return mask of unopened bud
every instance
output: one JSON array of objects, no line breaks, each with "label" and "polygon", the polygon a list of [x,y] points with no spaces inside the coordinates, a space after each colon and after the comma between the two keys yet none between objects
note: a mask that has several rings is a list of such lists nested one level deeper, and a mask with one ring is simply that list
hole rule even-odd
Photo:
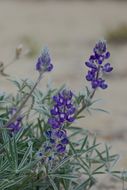
[{"label": "unopened bud", "polygon": [[16,49],[16,57],[18,60],[21,54],[23,49],[23,45],[21,44],[20,43]]}]

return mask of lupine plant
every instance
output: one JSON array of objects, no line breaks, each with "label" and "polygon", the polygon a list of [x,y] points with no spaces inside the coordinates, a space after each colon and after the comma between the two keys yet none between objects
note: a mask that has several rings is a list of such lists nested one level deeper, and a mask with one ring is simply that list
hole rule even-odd
[{"label": "lupine plant", "polygon": [[[39,89],[37,86],[41,80],[43,83],[43,77],[46,73],[50,73],[54,68],[49,52],[46,47],[36,61],[35,69],[38,74],[36,82],[31,81],[28,79],[15,80],[11,78],[9,79],[17,86],[17,91],[16,95],[9,94],[4,92],[0,92],[0,190],[88,190],[96,184],[96,176],[109,173],[110,175],[120,177],[121,173],[118,171],[114,171],[113,167],[119,158],[118,155],[111,155],[109,146],[96,142],[96,136],[87,129],[85,129],[85,115],[87,111],[91,112],[96,101],[94,98],[95,92],[99,89],[105,90],[108,86],[104,79],[105,74],[110,73],[113,69],[107,61],[111,55],[107,50],[106,41],[99,41],[95,46],[91,55],[84,65],[84,69],[87,66],[89,70],[85,77],[87,81],[89,81],[90,85],[84,89],[84,91],[77,94],[75,93],[64,85],[57,89],[48,85],[46,90]],[[84,118],[84,126],[78,127],[76,121]]]}]

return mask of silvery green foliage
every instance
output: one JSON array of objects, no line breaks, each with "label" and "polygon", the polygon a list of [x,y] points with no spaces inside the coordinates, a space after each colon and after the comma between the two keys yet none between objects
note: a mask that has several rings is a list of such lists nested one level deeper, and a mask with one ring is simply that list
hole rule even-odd
[{"label": "silvery green foliage", "polygon": [[[0,190],[87,190],[96,184],[96,176],[101,174],[101,175],[109,173],[110,175],[119,177],[122,174],[118,171],[114,171],[113,168],[120,156],[110,154],[110,147],[101,144],[96,141],[96,136],[92,135],[89,131],[85,129],[85,126],[79,127],[75,126],[75,122],[67,122],[63,124],[65,132],[67,131],[69,143],[67,145],[67,149],[65,154],[55,154],[54,159],[49,160],[49,152],[44,153],[44,149],[47,145],[47,139],[44,133],[50,128],[48,120],[51,116],[50,110],[53,106],[53,101],[52,97],[55,96],[65,89],[65,85],[57,89],[53,89],[49,84],[46,90],[35,88],[41,79],[41,76],[36,83],[27,79],[16,80],[12,79],[10,80],[17,86],[17,93],[15,96],[4,93],[0,93]],[[81,93],[74,95],[74,100],[77,110],[75,116],[75,120],[79,119],[84,117],[86,111],[90,112],[94,110],[104,111],[103,110],[95,108],[96,100],[93,99],[94,91],[89,90],[87,86],[86,89]],[[19,116],[23,117],[21,118],[21,129],[15,132],[10,131],[10,125],[10,124],[15,123]],[[11,108],[16,108],[20,110],[15,117],[12,117],[10,122],[9,114]],[[16,125],[11,126],[11,127],[15,127]],[[24,100],[24,104],[22,104]]]}]

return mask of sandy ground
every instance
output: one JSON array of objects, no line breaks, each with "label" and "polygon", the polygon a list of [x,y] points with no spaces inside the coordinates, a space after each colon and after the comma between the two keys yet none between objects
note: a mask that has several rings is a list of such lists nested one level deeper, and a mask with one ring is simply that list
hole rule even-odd
[{"label": "sandy ground", "polygon": [[[99,39],[102,39],[107,31],[111,28],[116,26],[120,23],[127,23],[127,2],[116,3],[112,1],[82,2],[78,1],[74,2],[53,2],[55,1],[47,2],[37,2],[2,0],[4,1],[0,1],[0,60],[7,64],[12,60],[16,45],[22,43],[24,38],[28,38],[37,46],[41,49],[41,47],[48,46],[52,55],[54,66],[54,70],[52,73],[45,77],[44,81],[39,86],[43,88],[45,82],[52,79],[55,85],[57,86],[65,83],[75,91],[82,90],[86,84],[84,77],[86,70],[84,66],[84,62],[90,54],[95,42]],[[98,113],[94,113],[81,122],[82,126],[98,133],[98,138],[102,141],[108,141],[113,146],[112,151],[121,155],[121,158],[117,167],[120,169],[127,169],[127,153],[126,149],[127,141],[127,123],[126,119],[127,115],[127,108],[126,104],[127,92],[127,45],[115,46],[110,45],[108,46],[112,54],[111,59],[114,69],[112,76],[108,80],[110,84],[108,90],[104,91],[99,91],[96,95],[97,98],[102,98],[104,101],[97,105],[110,111],[110,114]],[[23,58],[17,62],[11,67],[6,70],[7,73],[16,77],[29,77],[34,80],[37,76],[35,69],[35,63],[36,57],[33,59]],[[0,76],[0,89],[6,91],[13,92],[14,88],[5,77]],[[109,187],[97,187],[97,189],[114,189],[114,185]],[[117,184],[115,181],[115,188],[122,189],[122,184]],[[101,182],[105,181],[105,177]]]}]

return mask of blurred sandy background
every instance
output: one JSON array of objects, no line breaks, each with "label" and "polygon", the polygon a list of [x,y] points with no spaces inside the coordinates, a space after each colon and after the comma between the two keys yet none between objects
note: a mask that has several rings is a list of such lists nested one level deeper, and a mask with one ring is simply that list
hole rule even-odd
[{"label": "blurred sandy background", "polygon": [[[84,65],[85,60],[88,58],[96,41],[107,37],[107,32],[122,24],[127,25],[127,1],[117,0],[118,1],[105,0],[99,1],[95,0],[79,1],[81,0],[74,1],[70,0],[62,1],[56,0],[58,1],[20,0],[0,0],[0,61],[2,61],[6,64],[12,60],[16,46],[21,43],[24,44],[24,48],[30,48],[33,50],[31,57],[23,58],[15,63],[12,67],[10,67],[5,71],[9,74],[16,77],[29,77],[34,80],[37,76],[35,69],[35,63],[37,55],[44,46],[48,46],[51,53],[54,66],[54,71],[45,77],[45,81],[53,79],[53,83],[57,86],[65,83],[75,91],[81,90],[85,87],[86,83],[84,76],[87,71]],[[121,159],[118,164],[117,168],[122,169],[127,169],[127,99],[127,43],[109,43],[108,47],[111,53],[111,57],[110,61],[115,69],[108,79],[109,87],[106,91],[97,91],[96,97],[104,100],[97,105],[110,111],[110,114],[100,113],[94,113],[81,122],[83,127],[97,132],[98,136],[101,141],[108,141],[113,146],[112,151],[121,155]],[[13,92],[14,88],[6,78],[0,75],[0,89],[6,91]],[[98,186],[98,189],[112,189],[117,188],[111,185],[104,187],[104,184],[102,187]],[[117,185],[118,189],[122,189],[122,184]],[[41,82],[40,87],[44,88],[43,82]]]}]

